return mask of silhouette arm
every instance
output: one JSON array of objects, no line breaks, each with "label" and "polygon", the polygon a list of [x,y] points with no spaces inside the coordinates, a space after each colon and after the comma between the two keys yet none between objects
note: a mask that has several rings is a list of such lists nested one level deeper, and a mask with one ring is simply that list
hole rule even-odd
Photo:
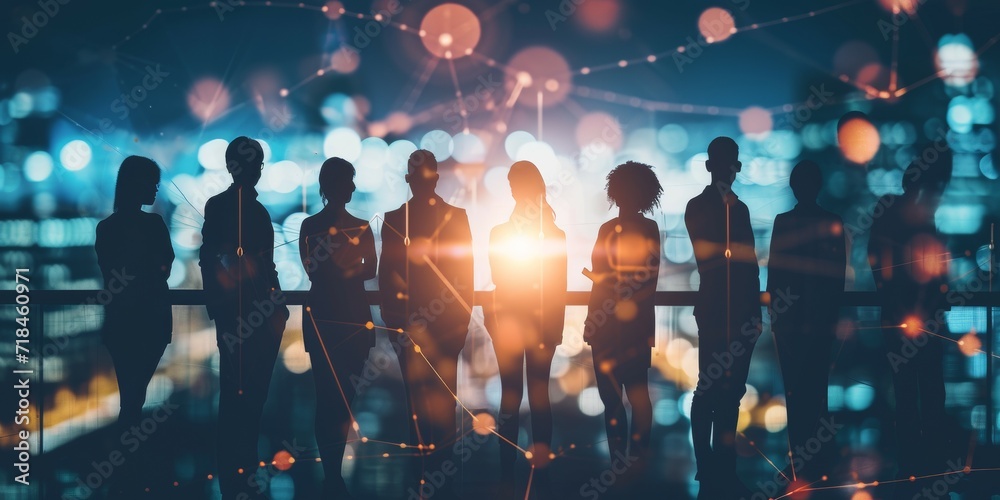
[{"label": "silhouette arm", "polygon": [[380,232],[382,239],[382,251],[377,273],[380,302],[380,310],[382,318],[387,327],[396,329],[405,327],[405,322],[402,299],[397,295],[404,292],[402,285],[404,277],[403,268],[405,256],[405,250],[402,236],[398,233],[399,229],[392,226],[391,216],[387,213]]},{"label": "silhouette arm", "polygon": [[162,218],[158,215],[153,215],[156,219],[157,245],[159,252],[159,261],[156,263],[161,274],[161,279],[167,279],[171,273],[171,269],[175,256],[172,246],[168,230]]},{"label": "silhouette arm", "polygon": [[218,216],[215,204],[210,199],[205,208],[205,219],[202,229],[202,245],[199,251],[199,264],[202,276],[206,307],[210,319],[214,319],[218,312],[218,301],[221,297],[221,290],[216,275],[218,261],[220,230],[217,220]]},{"label": "silhouette arm", "polygon": [[362,259],[361,264],[362,265],[361,276],[361,280],[369,280],[375,278],[377,274],[378,263],[373,232],[370,223],[363,225],[363,230],[360,236],[360,247]]}]

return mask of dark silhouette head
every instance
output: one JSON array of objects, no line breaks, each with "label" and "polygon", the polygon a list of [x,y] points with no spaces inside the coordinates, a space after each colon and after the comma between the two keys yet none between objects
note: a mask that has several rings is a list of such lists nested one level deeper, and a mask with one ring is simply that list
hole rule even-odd
[{"label": "dark silhouette head", "polygon": [[420,149],[415,151],[409,156],[405,180],[409,185],[415,197],[423,199],[431,198],[434,194],[435,189],[439,178],[437,160],[430,151]]},{"label": "dark silhouette head", "polygon": [[816,200],[822,187],[823,178],[821,170],[818,164],[810,160],[803,160],[794,167],[790,175],[789,184],[797,200],[801,203],[814,203]]},{"label": "dark silhouette head", "polygon": [[659,199],[663,192],[663,189],[651,166],[638,162],[629,161],[616,167],[608,174],[606,188],[608,200],[619,207],[623,212],[650,213],[654,208],[659,206]]},{"label": "dark silhouette head", "polygon": [[324,202],[332,202],[336,205],[345,205],[349,203],[356,188],[353,180],[357,170],[350,162],[339,157],[328,158],[322,165],[319,174],[319,191]]},{"label": "dark silhouette head", "polygon": [[739,153],[739,148],[737,144],[732,138],[721,136],[713,140],[708,147],[708,158],[706,161],[706,168],[712,175],[713,183],[722,183],[727,187],[731,186],[735,179],[737,173],[741,171],[742,165],[738,159]]},{"label": "dark silhouette head", "polygon": [[259,142],[243,135],[234,139],[228,146],[225,154],[227,170],[232,174],[235,183],[243,186],[254,187],[260,179],[264,156],[263,150]]},{"label": "dark silhouette head", "polygon": [[532,210],[536,213],[547,215],[554,219],[554,213],[546,200],[546,186],[543,178],[536,165],[528,161],[517,161],[511,167],[508,173],[508,179],[513,197],[518,207],[522,208],[527,211]]},{"label": "dark silhouette head", "polygon": [[113,205],[113,210],[117,211],[121,208],[139,208],[143,205],[149,205],[154,202],[161,176],[161,171],[157,164],[149,158],[133,155],[124,159],[118,172]]}]

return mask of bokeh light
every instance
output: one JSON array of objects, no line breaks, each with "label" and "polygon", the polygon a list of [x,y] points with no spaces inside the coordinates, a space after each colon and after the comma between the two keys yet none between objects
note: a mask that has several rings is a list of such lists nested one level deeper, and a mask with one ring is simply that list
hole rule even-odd
[{"label": "bokeh light", "polygon": [[872,160],[879,149],[881,142],[879,132],[863,113],[857,112],[851,112],[843,116],[838,124],[837,133],[838,145],[844,157],[855,164],[865,164]]},{"label": "bokeh light", "polygon": [[935,62],[938,69],[942,74],[942,78],[947,85],[959,87],[967,85],[975,79],[979,69],[979,62],[978,57],[973,48],[972,43],[968,36],[963,34],[945,35],[940,39],[935,57]]},{"label": "bokeh light", "polygon": [[479,41],[481,34],[480,22],[476,15],[467,7],[453,3],[446,3],[431,9],[424,17],[421,23],[420,30],[421,40],[428,51],[436,57],[450,59],[459,58],[469,54],[474,50]]},{"label": "bokeh light", "polygon": [[507,64],[512,70],[505,73],[505,83],[508,93],[515,95],[518,103],[534,108],[538,108],[538,92],[542,93],[542,106],[549,107],[561,103],[570,92],[572,83],[569,64],[562,55],[550,48],[538,46],[534,46],[523,49],[515,54]]},{"label": "bokeh light", "polygon": [[28,155],[24,161],[24,175],[29,181],[40,182],[49,178],[53,170],[53,160],[49,153],[42,151],[37,151]]},{"label": "bokeh light", "polygon": [[736,32],[735,21],[731,14],[728,10],[717,7],[712,7],[707,9],[699,16],[698,23],[698,30],[708,43],[714,43],[726,40]]},{"label": "bokeh light", "polygon": [[749,136],[759,138],[765,136],[773,129],[773,119],[771,113],[767,110],[763,108],[754,106],[746,109],[739,114],[739,127],[741,131]]},{"label": "bokeh light", "polygon": [[338,127],[327,134],[323,143],[323,152],[326,158],[335,157],[340,157],[350,162],[354,162],[361,155],[362,146],[360,136],[352,129],[344,127]]},{"label": "bokeh light", "polygon": [[231,97],[229,91],[221,81],[213,78],[205,78],[198,81],[192,86],[187,95],[187,105],[193,116],[204,122],[210,122],[223,114],[229,107]]},{"label": "bokeh light", "polygon": [[223,139],[213,139],[201,145],[198,150],[197,157],[199,164],[207,170],[226,170],[226,164],[225,153],[229,143]]},{"label": "bokeh light", "polygon": [[82,140],[71,140],[60,149],[60,162],[63,167],[70,171],[77,171],[86,167],[90,162],[92,158],[92,151],[90,145],[86,142]]}]

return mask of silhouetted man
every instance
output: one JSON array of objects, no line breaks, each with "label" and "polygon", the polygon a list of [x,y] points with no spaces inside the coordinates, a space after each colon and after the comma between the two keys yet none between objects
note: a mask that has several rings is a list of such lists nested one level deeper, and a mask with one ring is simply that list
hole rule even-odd
[{"label": "silhouetted man", "polygon": [[220,388],[218,438],[218,460],[220,487],[224,499],[263,498],[254,476],[259,463],[257,445],[261,416],[288,313],[278,279],[273,256],[274,235],[269,214],[257,198],[256,184],[260,178],[263,161],[263,150],[257,141],[241,136],[232,141],[226,151],[227,168],[235,180],[227,190],[213,197],[206,202],[200,259],[208,313],[216,322],[220,361]]},{"label": "silhouetted man", "polygon": [[[378,277],[382,300],[382,317],[389,328],[405,330],[406,334],[395,339],[403,345],[400,363],[415,418],[418,443],[431,450],[425,465],[425,476],[456,465],[447,466],[456,437],[457,364],[467,336],[474,291],[472,241],[468,218],[464,210],[448,204],[434,192],[439,178],[437,161],[429,151],[419,149],[409,156],[406,179],[413,194],[412,198],[397,209],[386,213],[382,232],[382,255]],[[436,490],[449,491],[447,485]]]},{"label": "silhouetted man", "polygon": [[948,326],[943,313],[951,307],[946,299],[949,253],[935,225],[934,215],[951,174],[950,152],[944,152],[933,162],[926,162],[921,158],[910,164],[903,176],[903,193],[900,197],[890,194],[881,197],[876,207],[869,241],[868,252],[881,307],[881,319],[888,361],[892,372],[896,407],[899,477],[941,472],[947,468],[942,448],[945,441],[945,390],[943,376],[943,351],[939,335],[948,336]]},{"label": "silhouetted man", "polygon": [[[792,171],[789,183],[798,203],[791,211],[778,215],[774,222],[768,262],[768,291],[770,295],[769,312],[785,389],[790,450],[805,449],[808,440],[817,436],[822,418],[827,418],[827,399],[831,352],[843,294],[846,269],[845,237],[841,218],[817,205],[817,198],[822,186],[822,173],[818,165],[811,161],[801,161]],[[827,458],[832,450],[823,448],[820,456],[815,454],[805,463],[801,457],[791,462],[796,477],[810,482],[818,480],[826,473]]]},{"label": "silhouetted man", "polygon": [[701,484],[699,498],[727,498],[746,491],[735,474],[735,440],[740,400],[744,394],[751,355],[760,330],[759,274],[748,208],[732,191],[731,187],[742,165],[738,160],[738,145],[729,137],[718,137],[709,144],[706,168],[711,174],[712,184],[687,204],[685,221],[694,249],[700,280],[694,312],[699,330],[699,378],[692,402],[691,419],[694,448],[698,470],[696,478]]}]

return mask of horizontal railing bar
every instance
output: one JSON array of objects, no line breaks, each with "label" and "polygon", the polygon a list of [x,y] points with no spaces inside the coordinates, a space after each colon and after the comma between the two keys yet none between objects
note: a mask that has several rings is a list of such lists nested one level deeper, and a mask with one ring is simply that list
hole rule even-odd
[{"label": "horizontal railing bar", "polygon": [[[101,305],[99,294],[101,290],[36,290],[29,291],[30,303],[46,305]],[[1000,306],[1000,292],[966,292],[956,291],[951,302],[953,306]],[[657,291],[654,297],[656,306],[691,306],[695,304],[696,291]],[[199,306],[205,304],[204,291],[199,289],[174,289],[167,292],[167,298],[171,305]],[[854,291],[844,293],[843,306],[878,306],[878,298],[876,292],[864,291]],[[567,305],[576,306],[584,306],[588,304],[590,291],[567,291]],[[287,305],[303,305],[308,292],[304,289],[284,292]],[[0,294],[0,303],[13,305],[17,294],[12,290],[2,290]],[[493,291],[475,291],[475,305],[480,305],[490,300]],[[378,291],[365,291],[370,305],[377,305],[379,301]]]}]

